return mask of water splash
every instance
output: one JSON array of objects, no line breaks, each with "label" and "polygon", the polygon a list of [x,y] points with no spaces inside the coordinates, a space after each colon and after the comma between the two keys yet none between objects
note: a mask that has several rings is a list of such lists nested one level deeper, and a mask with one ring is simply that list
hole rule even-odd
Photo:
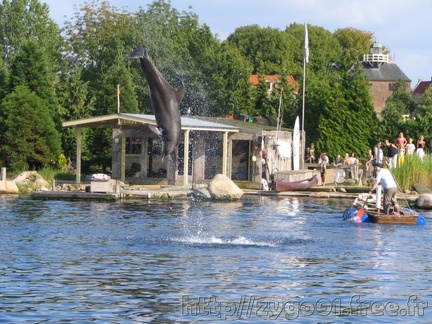
[{"label": "water splash", "polygon": [[244,236],[241,236],[233,238],[225,238],[213,236],[207,236],[198,235],[194,236],[191,236],[180,238],[173,239],[174,241],[185,244],[210,245],[216,244],[221,245],[229,245],[252,246],[260,246],[273,247],[277,247],[277,244],[269,242],[263,241],[256,241],[252,239],[245,238]]}]

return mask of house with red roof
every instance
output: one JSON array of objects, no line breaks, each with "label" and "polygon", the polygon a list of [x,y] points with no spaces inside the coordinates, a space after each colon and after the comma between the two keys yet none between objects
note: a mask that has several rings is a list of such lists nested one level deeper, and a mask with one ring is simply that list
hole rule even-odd
[{"label": "house with red roof", "polygon": [[[276,89],[277,85],[280,80],[280,75],[266,75],[264,76],[263,77],[265,82],[268,86],[268,90],[266,90],[270,93]],[[295,80],[293,76],[289,75],[288,77],[287,75],[287,82],[293,90],[293,93],[297,94],[298,92],[298,88]],[[252,75],[250,75],[249,80],[250,83],[255,87],[259,84],[260,80],[260,76],[256,74]]]},{"label": "house with red roof", "polygon": [[412,92],[412,98],[415,103],[420,103],[421,101],[422,96],[432,83],[432,78],[430,81],[426,81],[420,80],[418,82],[414,88]]}]

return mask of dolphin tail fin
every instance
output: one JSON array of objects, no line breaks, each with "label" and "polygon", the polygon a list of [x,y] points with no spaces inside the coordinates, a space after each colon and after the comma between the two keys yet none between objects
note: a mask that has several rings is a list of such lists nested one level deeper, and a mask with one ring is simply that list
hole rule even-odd
[{"label": "dolphin tail fin", "polygon": [[145,49],[140,45],[130,54],[129,54],[128,58],[131,59],[137,59],[147,57],[147,53]]}]

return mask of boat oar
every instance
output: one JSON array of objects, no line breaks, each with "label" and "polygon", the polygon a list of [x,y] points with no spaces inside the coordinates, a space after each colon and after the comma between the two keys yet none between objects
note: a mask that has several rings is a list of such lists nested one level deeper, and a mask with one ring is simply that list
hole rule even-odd
[{"label": "boat oar", "polygon": [[365,208],[364,208],[369,198],[369,195],[368,195],[364,203],[357,211],[357,216],[361,222],[362,215],[363,216]]}]

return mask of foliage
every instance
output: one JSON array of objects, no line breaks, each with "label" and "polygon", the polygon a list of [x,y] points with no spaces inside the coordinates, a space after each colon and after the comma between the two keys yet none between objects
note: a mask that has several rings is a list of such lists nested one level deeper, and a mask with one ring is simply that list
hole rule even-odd
[{"label": "foliage", "polygon": [[[281,107],[283,126],[291,128],[297,116],[301,116],[305,105],[304,124],[308,143],[315,142],[318,151],[327,151],[330,157],[352,151],[362,157],[378,139],[395,138],[400,131],[413,138],[432,133],[432,89],[423,96],[423,101],[415,106],[402,81],[396,83],[393,96],[387,101],[381,120],[374,113],[367,82],[356,64],[367,51],[374,38],[372,33],[349,28],[338,29],[333,33],[319,26],[308,25],[310,54],[308,64],[303,65],[305,32],[303,24],[292,23],[283,30],[255,25],[239,27],[225,41],[220,41],[207,25],[199,23],[199,17],[192,12],[180,12],[172,7],[170,0],[157,0],[133,13],[113,6],[106,0],[90,0],[77,7],[74,18],[66,22],[62,35],[59,27],[49,17],[49,7],[38,0],[4,0],[0,6],[0,35],[4,41],[0,54],[0,99],[2,110],[0,115],[5,123],[1,124],[2,144],[9,139],[21,116],[12,116],[13,109],[26,110],[26,116],[37,113],[46,119],[46,130],[35,130],[41,134],[54,126],[61,135],[61,151],[58,145],[60,134],[52,135],[55,140],[39,157],[52,156],[55,162],[62,151],[67,161],[76,155],[75,128],[62,128],[60,122],[117,112],[117,85],[120,85],[120,112],[151,113],[151,105],[146,81],[142,74],[138,61],[125,59],[139,44],[145,47],[155,65],[175,88],[185,83],[186,94],[181,107],[182,113],[207,116],[223,116],[237,112],[253,116],[266,115],[276,118]],[[111,130],[83,129],[82,159],[88,165],[97,165],[108,169],[111,162]],[[255,89],[248,81],[251,74],[280,76],[277,90],[269,94],[263,81]],[[7,163],[13,152],[6,146],[1,152],[2,163]],[[30,148],[23,139],[23,155],[32,156]],[[297,81],[294,88],[286,80],[289,75]],[[401,114],[410,114],[412,118],[404,122]],[[39,125],[23,124],[28,127],[43,128]]]},{"label": "foliage", "polygon": [[395,88],[392,95],[387,99],[385,107],[382,112],[381,129],[380,135],[381,139],[388,139],[393,142],[401,131],[407,134],[411,132],[405,131],[406,125],[403,116],[408,115],[414,110],[414,105],[409,93],[406,90],[406,85],[404,81],[400,80],[395,84]]},{"label": "foliage", "polygon": [[[372,103],[368,93],[368,87],[364,81],[360,71],[353,74],[342,74],[340,82],[335,82],[330,95],[326,98],[332,98],[323,104],[322,109],[317,125],[318,138],[316,141],[316,146],[319,151],[327,151],[329,156],[334,157],[339,154],[342,156],[346,153],[356,152],[357,157],[366,156],[369,148],[374,140],[371,135],[376,127],[377,121]],[[355,134],[355,136],[341,136],[341,134]],[[330,91],[330,85],[328,87]]]},{"label": "foliage", "polygon": [[65,156],[63,155],[65,154],[60,154],[59,158],[58,159],[58,164],[57,164],[59,169],[64,171],[67,170],[68,166],[68,162]]},{"label": "foliage", "polygon": [[412,119],[408,121],[414,124],[412,128],[415,129],[415,133],[411,135],[417,138],[421,135],[432,134],[432,87],[428,87],[422,96],[422,99],[418,106],[418,111],[414,116],[416,120]]},{"label": "foliage", "polygon": [[12,90],[18,86],[25,85],[30,91],[35,93],[39,98],[43,99],[54,120],[58,120],[58,113],[59,107],[57,98],[55,93],[54,78],[52,73],[49,68],[48,60],[36,41],[32,40],[24,40],[21,45],[20,50],[15,56],[11,64],[11,88]]},{"label": "foliage", "polygon": [[268,27],[266,28],[259,27],[257,24],[238,28],[228,37],[227,42],[240,50],[240,54],[248,60],[252,67],[251,74],[283,74],[280,72],[292,70],[288,63],[293,61],[288,59],[292,55],[293,51],[289,39],[289,35],[277,29]]},{"label": "foliage", "polygon": [[8,94],[2,102],[0,107],[2,112],[2,130],[0,140],[1,145],[0,152],[5,166],[10,167],[15,170],[38,169],[45,166],[55,167],[60,151],[60,139],[45,101],[32,92],[25,85],[21,85],[16,87],[12,93]]},{"label": "foliage", "polygon": [[10,72],[5,63],[3,59],[0,58],[0,102],[10,91]]},{"label": "foliage", "polygon": [[236,48],[231,47],[223,43],[219,50],[212,58],[213,63],[207,74],[208,94],[214,101],[214,105],[209,113],[214,116],[222,116],[234,113],[239,107],[243,107],[243,111],[247,113],[253,112],[255,108],[252,99],[252,94],[250,85],[248,79],[250,68],[249,63],[241,56]]},{"label": "foliage", "polygon": [[339,29],[334,32],[334,36],[338,42],[341,47],[340,64],[340,70],[346,71],[351,69],[352,65],[362,60],[362,55],[368,53],[370,46],[374,39],[374,34],[369,32],[362,31],[352,28],[342,28],[344,29]]},{"label": "foliage", "polygon": [[412,155],[405,155],[403,164],[391,170],[397,183],[400,190],[413,190],[412,185],[416,183],[421,184],[430,188],[432,187],[432,176],[430,172],[432,168],[432,160],[428,154],[422,160],[415,154]]},{"label": "foliage", "polygon": [[[59,112],[59,118],[63,121],[75,120],[82,118],[87,118],[93,115],[95,99],[89,94],[89,82],[82,79],[83,68],[70,62],[70,65],[65,65],[66,70],[61,72],[60,74],[56,92],[60,107]],[[76,128],[61,128],[62,147],[65,156],[71,159],[76,155]],[[84,140],[82,148],[82,159],[88,159],[89,157],[88,142]],[[82,131],[84,139],[89,130],[86,127]]]},{"label": "foliage", "polygon": [[39,169],[44,166],[54,166],[57,162],[57,158],[60,153],[61,147],[60,137],[56,129],[56,125],[58,106],[55,91],[52,72],[49,68],[45,54],[33,39],[22,41],[20,49],[16,54],[11,62],[10,91],[1,102],[1,116],[2,120],[1,127],[1,157],[3,164],[16,170],[33,169]]},{"label": "foliage", "polygon": [[3,0],[0,6],[0,37],[3,41],[1,50],[2,56],[8,66],[20,50],[24,40],[31,40],[36,41],[49,60],[51,71],[55,72],[60,64],[61,54],[64,44],[58,25],[53,20],[49,18],[49,9],[48,5],[38,0]]}]

